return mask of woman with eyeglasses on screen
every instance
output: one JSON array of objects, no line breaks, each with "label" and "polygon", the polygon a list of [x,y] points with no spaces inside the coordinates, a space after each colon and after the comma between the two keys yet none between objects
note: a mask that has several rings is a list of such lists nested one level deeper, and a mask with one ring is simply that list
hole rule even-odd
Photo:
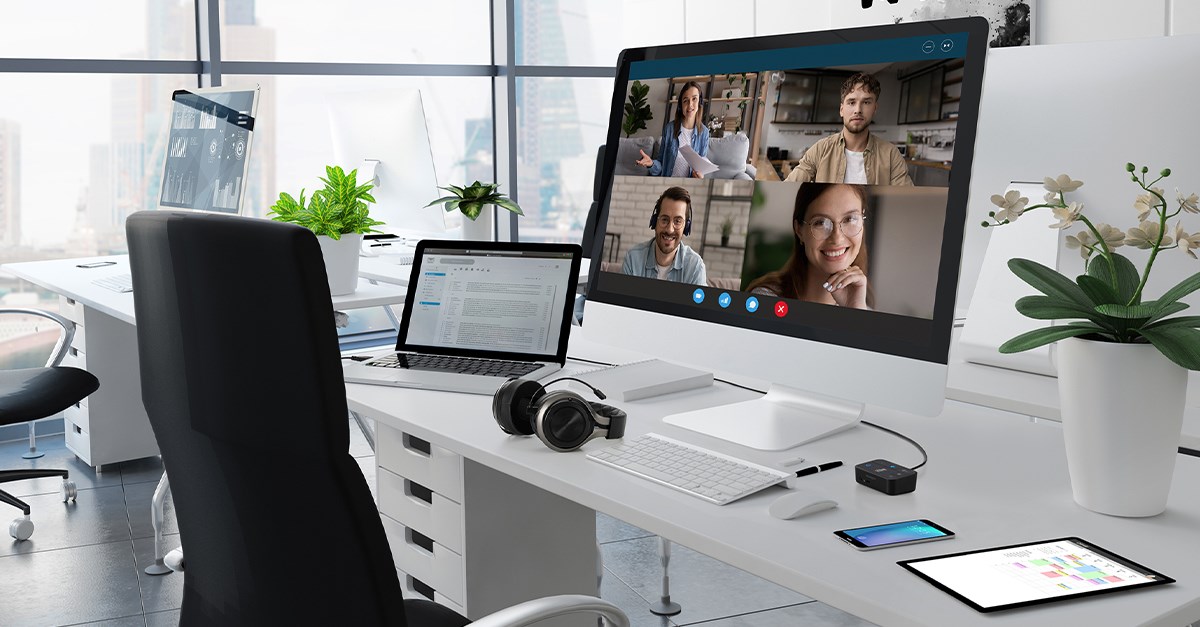
[{"label": "woman with eyeglasses on screen", "polygon": [[747,290],[754,293],[860,309],[870,309],[867,270],[867,247],[865,241],[865,226],[868,197],[864,186],[847,184],[803,183],[797,193],[792,222],[794,241],[793,252],[784,267],[756,279],[747,286]]},{"label": "woman with eyeglasses on screen", "polygon": [[677,101],[677,106],[673,122],[666,123],[660,145],[660,160],[654,160],[643,150],[639,150],[641,158],[634,163],[649,168],[649,176],[687,177],[703,178],[702,174],[693,171],[679,152],[680,146],[687,144],[701,156],[707,157],[710,133],[703,123],[703,97],[700,85],[694,81],[689,81],[684,84]]}]

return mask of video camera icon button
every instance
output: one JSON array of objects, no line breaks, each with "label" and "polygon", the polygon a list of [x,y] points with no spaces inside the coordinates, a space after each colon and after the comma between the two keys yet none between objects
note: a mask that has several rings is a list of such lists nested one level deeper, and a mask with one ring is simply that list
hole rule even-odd
[{"label": "video camera icon button", "polygon": [[698,288],[693,291],[692,297],[693,301],[697,304],[701,304],[705,298],[705,294],[703,289]]}]

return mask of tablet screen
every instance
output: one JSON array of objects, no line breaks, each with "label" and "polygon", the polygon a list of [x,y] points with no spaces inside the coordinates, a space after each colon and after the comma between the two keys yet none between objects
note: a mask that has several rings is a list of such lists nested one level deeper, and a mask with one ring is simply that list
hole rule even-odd
[{"label": "tablet screen", "polygon": [[1175,580],[1121,557],[1079,538],[1071,537],[1052,540],[897,562],[901,565],[981,612],[988,612],[1066,599],[1171,583]]}]

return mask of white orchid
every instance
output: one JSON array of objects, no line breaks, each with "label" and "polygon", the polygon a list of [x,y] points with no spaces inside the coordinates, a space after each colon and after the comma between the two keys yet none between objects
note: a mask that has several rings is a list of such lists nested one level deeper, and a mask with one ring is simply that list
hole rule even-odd
[{"label": "white orchid", "polygon": [[[1145,221],[1151,212],[1155,211],[1160,205],[1159,197],[1154,195],[1154,193],[1148,193],[1137,196],[1133,206],[1138,211],[1138,221]],[[1162,196],[1163,190],[1159,188],[1152,188],[1152,191]]]},{"label": "white orchid", "polygon": [[1190,196],[1184,197],[1177,187],[1176,189],[1177,198],[1180,208],[1189,213],[1200,213],[1200,197],[1198,197],[1196,193],[1192,193]]},{"label": "white orchid", "polygon": [[1080,254],[1084,259],[1088,259],[1093,251],[1093,244],[1096,243],[1089,231],[1084,230],[1075,235],[1068,235],[1065,239],[1066,246],[1070,249],[1080,249]]},{"label": "white orchid", "polygon": [[991,202],[1000,208],[1000,211],[995,212],[994,217],[996,221],[1002,223],[1006,221],[1011,222],[1016,220],[1023,212],[1025,208],[1029,203],[1029,199],[1021,196],[1019,192],[1015,190],[1010,190],[1003,195],[991,195]]},{"label": "white orchid", "polygon": [[1117,248],[1123,245],[1126,235],[1122,230],[1104,223],[1097,226],[1097,230],[1107,246],[1111,249]]},{"label": "white orchid", "polygon": [[1083,203],[1072,202],[1063,207],[1056,207],[1052,210],[1055,217],[1059,220],[1057,223],[1050,225],[1050,228],[1063,229],[1071,225],[1080,218],[1083,208]]},{"label": "white orchid", "polygon": [[1157,241],[1161,231],[1160,223],[1149,221],[1143,221],[1136,227],[1130,229],[1124,243],[1130,246],[1142,249],[1154,249],[1156,245],[1160,248],[1164,248],[1172,244],[1173,240],[1171,236],[1163,234],[1161,243]]},{"label": "white orchid", "polygon": [[1057,204],[1059,201],[1059,194],[1056,192],[1047,192],[1044,196],[1044,202],[1047,204]]},{"label": "white orchid", "polygon": [[1044,182],[1044,187],[1050,192],[1058,193],[1059,192],[1073,192],[1083,185],[1082,181],[1072,180],[1068,174],[1063,174],[1055,178],[1045,177]]},{"label": "white orchid", "polygon": [[1190,234],[1183,231],[1181,222],[1177,222],[1175,229],[1175,239],[1179,248],[1183,250],[1194,259],[1198,258],[1194,250],[1200,246],[1200,233]]}]

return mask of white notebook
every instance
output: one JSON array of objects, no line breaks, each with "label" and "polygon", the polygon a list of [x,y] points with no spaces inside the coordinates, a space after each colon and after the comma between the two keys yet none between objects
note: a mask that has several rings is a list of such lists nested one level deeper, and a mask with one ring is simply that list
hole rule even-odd
[{"label": "white notebook", "polygon": [[611,401],[633,401],[686,390],[710,386],[714,382],[712,373],[656,359],[642,361],[592,370],[574,375],[604,392]]}]

